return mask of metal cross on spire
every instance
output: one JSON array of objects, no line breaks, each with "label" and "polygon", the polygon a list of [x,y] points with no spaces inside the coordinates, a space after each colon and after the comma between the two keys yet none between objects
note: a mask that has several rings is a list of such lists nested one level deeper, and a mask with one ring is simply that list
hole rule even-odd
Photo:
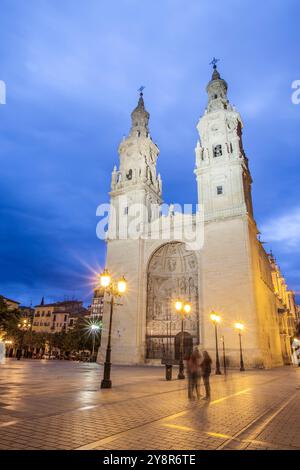
[{"label": "metal cross on spire", "polygon": [[145,88],[145,86],[141,86],[138,90],[139,91],[141,96],[143,95],[143,91]]},{"label": "metal cross on spire", "polygon": [[214,57],[213,56],[212,62],[211,60],[210,65],[213,65],[213,68],[216,69],[217,65],[216,65],[218,61],[219,63],[220,59],[218,59]]}]

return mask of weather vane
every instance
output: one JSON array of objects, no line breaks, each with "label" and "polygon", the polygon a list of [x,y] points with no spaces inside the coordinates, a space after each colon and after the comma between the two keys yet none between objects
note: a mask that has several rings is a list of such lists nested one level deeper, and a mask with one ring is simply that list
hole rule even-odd
[{"label": "weather vane", "polygon": [[217,62],[221,61],[219,60],[221,59],[218,59],[214,57],[213,56],[212,62],[211,60],[210,65],[213,65],[214,70],[216,67]]},{"label": "weather vane", "polygon": [[144,88],[145,90],[145,86],[141,86],[138,90],[142,96],[143,93]]}]

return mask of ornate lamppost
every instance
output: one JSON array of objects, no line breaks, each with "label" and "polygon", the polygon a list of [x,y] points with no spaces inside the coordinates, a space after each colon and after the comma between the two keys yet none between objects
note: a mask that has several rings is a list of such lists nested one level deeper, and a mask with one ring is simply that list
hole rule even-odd
[{"label": "ornate lamppost", "polygon": [[96,336],[99,332],[101,329],[100,325],[96,323],[92,323],[89,327],[90,331],[92,335],[92,353],[91,358],[92,362],[94,362],[95,344],[95,340]]},{"label": "ornate lamppost", "polygon": [[110,377],[111,369],[111,336],[112,324],[113,310],[115,301],[115,297],[119,297],[126,292],[127,286],[127,280],[123,277],[116,281],[112,277],[106,268],[100,276],[100,284],[106,294],[110,295],[110,315],[109,326],[108,339],[106,353],[106,357],[104,365],[104,370],[103,379],[101,383],[101,388],[112,388],[112,382]]},{"label": "ornate lamppost", "polygon": [[184,347],[183,349],[184,343],[184,316],[185,314],[189,314],[191,311],[191,305],[190,303],[179,300],[178,299],[175,303],[175,308],[177,312],[181,315],[181,328],[180,349],[180,355],[179,368],[178,379],[185,379],[184,370],[183,353]]},{"label": "ornate lamppost", "polygon": [[240,323],[235,323],[235,328],[238,332],[239,337],[240,355],[240,371],[245,371],[243,358],[242,343],[242,332],[244,329],[244,325]]},{"label": "ornate lamppost", "polygon": [[220,367],[219,355],[218,346],[218,336],[217,327],[221,320],[221,317],[213,312],[212,312],[210,316],[210,318],[214,325],[215,329],[215,335],[216,353],[216,375],[221,375],[222,373]]},{"label": "ornate lamppost", "polygon": [[225,348],[225,340],[224,336],[225,335],[221,336],[222,347],[223,355],[223,363],[224,375],[228,374],[227,373],[226,359]]},{"label": "ornate lamppost", "polygon": [[25,333],[31,329],[31,324],[27,319],[23,319],[18,325],[18,328],[21,332],[21,336],[20,349],[17,353],[17,360],[20,360],[22,356],[22,352],[25,334]]}]

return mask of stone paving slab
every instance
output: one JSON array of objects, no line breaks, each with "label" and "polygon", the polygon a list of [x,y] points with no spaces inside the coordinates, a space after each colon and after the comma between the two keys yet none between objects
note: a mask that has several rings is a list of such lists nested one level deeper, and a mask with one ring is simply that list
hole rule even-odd
[{"label": "stone paving slab", "polygon": [[[259,391],[264,394],[264,398],[253,403],[252,389],[244,389],[246,390],[214,400],[210,404],[198,403],[184,412],[133,430],[126,432],[105,441],[97,443],[97,449],[192,449],[217,449],[231,440],[232,436],[238,434],[246,426],[267,410],[273,411],[276,407],[282,403],[282,396],[279,392],[274,396],[264,390]],[[236,440],[235,444],[241,445],[244,441]],[[285,386],[283,392],[289,391],[289,387]],[[266,389],[268,384],[260,386]],[[286,426],[285,433],[289,434]],[[298,438],[298,445],[300,449],[300,442]]]},{"label": "stone paving slab", "polygon": [[[184,381],[165,382],[163,368],[143,367],[113,367],[114,388],[110,390],[99,390],[102,368],[95,364],[82,364],[63,362],[25,361],[18,363],[12,361],[0,368],[0,387],[1,399],[7,406],[0,408],[0,449],[210,449],[246,447],[250,449],[267,448],[300,448],[300,429],[299,389],[300,369],[285,368],[268,371],[254,371],[242,373],[230,373],[228,377],[212,376],[212,400],[209,404],[203,400],[190,402],[187,398],[186,385]],[[276,412],[294,394],[293,400],[264,427],[260,422]],[[251,432],[246,430],[251,424]],[[280,419],[284,424],[279,427]]]}]

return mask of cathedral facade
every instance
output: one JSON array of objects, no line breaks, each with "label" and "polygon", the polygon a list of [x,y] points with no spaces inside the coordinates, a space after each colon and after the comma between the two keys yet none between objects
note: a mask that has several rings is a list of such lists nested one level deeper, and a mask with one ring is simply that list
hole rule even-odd
[{"label": "cathedral facade", "polygon": [[[210,318],[212,311],[222,317],[218,329],[226,347],[226,356],[230,366],[239,365],[239,338],[233,324],[240,321],[245,327],[242,338],[245,365],[249,367],[269,367],[283,365],[282,343],[278,313],[278,296],[274,289],[270,259],[258,237],[258,231],[253,212],[251,192],[252,181],[247,158],[243,147],[242,134],[243,123],[240,115],[227,98],[227,84],[214,65],[212,77],[207,86],[208,105],[197,126],[199,137],[195,151],[196,155],[195,176],[198,189],[199,219],[194,215],[190,216],[190,224],[201,224],[203,243],[198,249],[191,249],[187,241],[175,237],[169,238],[161,221],[173,223],[177,216],[171,209],[168,215],[162,215],[159,209],[162,203],[162,180],[156,169],[159,149],[150,136],[149,127],[149,114],[145,108],[142,92],[137,106],[132,113],[132,125],[128,137],[124,138],[119,147],[120,165],[113,170],[110,195],[112,208],[119,217],[110,220],[107,241],[107,267],[113,276],[125,276],[128,282],[128,291],[121,300],[122,305],[116,305],[113,317],[112,340],[112,362],[118,364],[132,364],[159,363],[167,351],[176,359],[181,336],[181,319],[174,307],[175,298],[189,301],[193,309],[184,321],[184,337],[190,345],[207,349],[215,359],[215,330]],[[142,235],[134,237],[123,236],[117,226],[122,218],[130,217],[130,207],[137,204],[144,208],[140,215]],[[109,321],[109,309],[104,309],[102,344],[99,359],[105,354]],[[158,237],[142,236],[157,222]]]}]

